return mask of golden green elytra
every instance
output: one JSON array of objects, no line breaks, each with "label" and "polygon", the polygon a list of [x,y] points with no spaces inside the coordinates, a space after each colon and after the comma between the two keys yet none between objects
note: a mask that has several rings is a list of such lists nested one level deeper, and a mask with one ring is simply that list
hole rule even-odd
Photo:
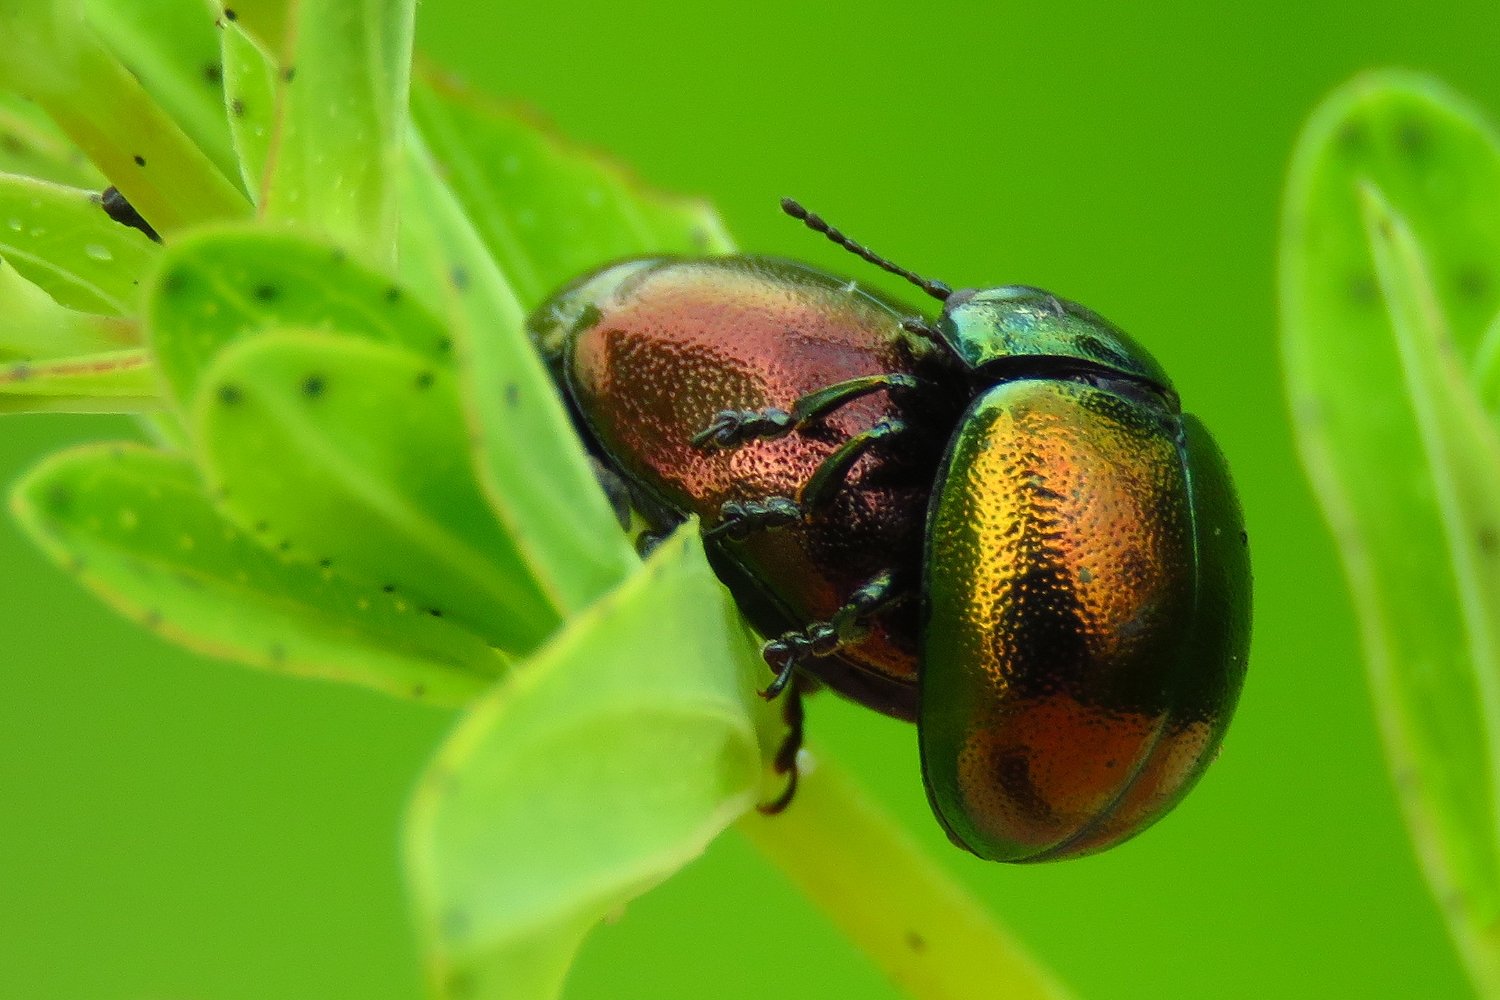
[{"label": "golden green elytra", "polygon": [[611,265],[572,282],[534,314],[529,326],[613,492],[660,535],[691,514],[702,518],[710,561],[766,644],[773,697],[785,689],[789,736],[777,764],[791,779],[768,813],[784,808],[795,792],[802,691],[823,687],[918,726],[923,778],[934,813],[955,843],[983,858],[1016,863],[1092,854],[1128,838],[1164,815],[1193,785],[1217,751],[1243,683],[1249,640],[1252,583],[1242,516],[1226,464],[1202,423],[1182,410],[1167,373],[1129,336],[1084,307],[1026,285],[954,290],[891,264],[787,199],[784,210],[866,260],[909,281],[943,303],[936,322],[892,298],[799,262],[750,256],[638,259]]}]

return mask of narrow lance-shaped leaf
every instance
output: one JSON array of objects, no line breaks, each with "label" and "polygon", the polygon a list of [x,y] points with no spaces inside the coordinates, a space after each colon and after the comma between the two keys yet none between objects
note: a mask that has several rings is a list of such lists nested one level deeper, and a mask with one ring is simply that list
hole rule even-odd
[{"label": "narrow lance-shaped leaf", "polygon": [[48,295],[0,258],[0,362],[27,361],[100,352],[138,345],[140,341],[139,324],[134,321],[81,312],[60,306]]},{"label": "narrow lance-shaped leaf", "polygon": [[570,623],[563,632],[468,711],[426,772],[409,807],[405,835],[406,864],[433,995],[454,1000],[547,1000],[559,994],[569,964],[586,932],[608,913],[666,878],[696,856],[761,794],[762,760],[756,726],[768,712],[752,689],[764,666],[731,601],[708,567],[695,528],[687,527],[659,547],[643,569]]},{"label": "narrow lance-shaped leaf", "polygon": [[240,226],[195,232],[167,248],[157,280],[149,291],[147,309],[150,341],[164,375],[182,406],[191,403],[202,371],[224,346],[247,334],[268,326],[326,329],[404,346],[439,364],[448,365],[451,349],[448,332],[436,319],[392,280],[349,258],[343,250],[296,234],[257,226]]},{"label": "narrow lance-shaped leaf", "polygon": [[327,233],[377,265],[394,269],[398,218],[398,200],[405,133],[415,0],[371,0],[358,4],[337,0],[303,0],[290,8],[292,18],[279,51],[276,121],[265,184],[257,200],[264,217],[300,222]]},{"label": "narrow lance-shaped leaf", "polygon": [[[1366,182],[1361,189],[1363,215],[1379,281],[1396,340],[1407,390],[1418,426],[1447,543],[1448,566],[1455,580],[1471,667],[1479,693],[1491,766],[1483,774],[1465,775],[1465,793],[1489,805],[1491,843],[1500,843],[1495,807],[1500,801],[1500,717],[1500,445],[1456,356],[1423,254],[1405,220],[1394,213],[1377,187]],[[1500,914],[1467,906],[1467,900],[1456,900],[1449,913],[1470,953],[1471,963],[1489,991],[1499,989],[1500,955]]]},{"label": "narrow lance-shaped leaf", "polygon": [[565,615],[581,610],[630,572],[638,562],[595,478],[573,426],[523,327],[524,313],[511,288],[414,135],[407,173],[409,188],[403,232],[403,276],[413,288],[441,301],[454,341],[464,401],[477,449],[477,468],[488,498],[552,603]]},{"label": "narrow lance-shaped leaf", "polygon": [[14,94],[0,91],[0,171],[34,177],[65,185],[101,190],[109,183],[92,166],[84,155],[46,116],[35,104]]},{"label": "narrow lance-shaped leaf", "polygon": [[111,51],[133,72],[151,98],[167,113],[225,177],[238,182],[238,165],[224,112],[223,76],[213,14],[204,0],[85,0],[88,20]]},{"label": "narrow lance-shaped leaf", "polygon": [[[1284,360],[1292,412],[1304,463],[1338,543],[1356,608],[1382,732],[1420,859],[1476,981],[1492,992],[1500,987],[1500,956],[1493,931],[1500,916],[1500,855],[1495,834],[1489,739],[1465,606],[1430,460],[1375,271],[1358,197],[1359,183],[1368,178],[1389,196],[1428,255],[1432,308],[1448,316],[1453,365],[1467,366],[1489,316],[1500,254],[1500,158],[1490,133],[1464,104],[1430,81],[1401,74],[1364,76],[1332,96],[1314,115],[1298,143],[1286,194],[1280,273]],[[1418,380],[1431,393],[1432,375]]]},{"label": "narrow lance-shaped leaf", "polygon": [[238,169],[246,188],[258,203],[263,187],[276,114],[276,68],[274,60],[262,49],[257,41],[235,21],[223,25],[220,36],[224,83],[225,108],[238,162]]},{"label": "narrow lance-shaped leaf", "polygon": [[201,465],[230,518],[289,560],[329,567],[397,594],[432,616],[451,619],[508,653],[530,653],[558,624],[557,614],[533,583],[511,540],[491,515],[474,476],[452,373],[417,354],[362,338],[310,332],[272,331],[238,341],[221,351],[203,378],[192,410],[192,429]]},{"label": "narrow lance-shaped leaf", "polygon": [[482,641],[452,624],[429,616],[403,598],[351,580],[334,570],[290,563],[275,556],[216,513],[190,460],[128,443],[92,444],[52,455],[29,472],[15,487],[10,503],[23,529],[52,559],[124,615],[190,649],[278,672],[358,683],[399,695],[450,705],[464,704],[503,672],[506,662]]},{"label": "narrow lance-shaped leaf", "polygon": [[0,255],[24,276],[49,293],[60,305],[84,311],[116,316],[138,315],[142,280],[161,249],[138,230],[114,221],[103,211],[97,193],[14,175],[0,175]]},{"label": "narrow lance-shaped leaf", "polygon": [[430,69],[413,79],[412,115],[449,186],[526,309],[533,309],[566,282],[603,264],[628,257],[659,253],[700,254],[732,252],[734,246],[712,206],[704,200],[669,195],[649,189],[622,167],[595,153],[572,145],[520,109],[466,89],[452,79]]},{"label": "narrow lance-shaped leaf", "polygon": [[135,413],[159,409],[165,404],[158,391],[159,381],[148,354],[139,347],[110,353],[53,359],[39,362],[17,362],[0,368],[0,413],[37,412],[109,413]]},{"label": "narrow lance-shaped leaf", "polygon": [[245,216],[251,207],[241,192],[150,97],[137,79],[109,52],[83,21],[82,4],[71,0],[46,4],[32,0],[0,0],[0,38],[5,39],[6,58],[0,60],[0,86],[34,99],[158,232],[166,235],[188,225]]}]

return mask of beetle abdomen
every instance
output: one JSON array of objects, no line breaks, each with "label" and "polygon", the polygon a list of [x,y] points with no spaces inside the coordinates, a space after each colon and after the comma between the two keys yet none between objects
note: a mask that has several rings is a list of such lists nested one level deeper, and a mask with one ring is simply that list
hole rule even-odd
[{"label": "beetle abdomen", "polygon": [[1233,625],[1197,627],[1201,585],[1194,511],[1196,488],[1185,471],[1183,419],[1164,408],[1077,382],[1034,380],[999,384],[974,401],[956,433],[930,510],[926,561],[928,609],[920,718],[923,765],[934,810],[955,839],[981,857],[1007,861],[1052,859],[1099,850],[1147,826],[1187,789],[1216,743],[1238,687],[1228,643],[1214,640]]}]

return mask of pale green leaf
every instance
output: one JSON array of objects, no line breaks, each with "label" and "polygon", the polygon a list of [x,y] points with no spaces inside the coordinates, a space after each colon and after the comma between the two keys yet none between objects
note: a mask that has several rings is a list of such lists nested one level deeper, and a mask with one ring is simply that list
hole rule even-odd
[{"label": "pale green leaf", "polygon": [[642,570],[569,624],[565,630],[468,711],[426,772],[409,807],[405,833],[406,864],[433,995],[454,1000],[543,1000],[557,996],[573,954],[589,929],[609,913],[679,870],[757,799],[763,774],[756,732],[762,709],[752,687],[765,668],[730,599],[707,565],[695,527],[688,526],[660,546]]},{"label": "pale green leaf", "polygon": [[140,231],[112,220],[103,210],[97,193],[16,175],[0,175],[0,255],[24,276],[51,295],[61,305],[78,310],[116,316],[136,316],[139,311],[142,280],[161,249]]},{"label": "pale green leaf", "polygon": [[[1280,275],[1285,374],[1303,459],[1338,543],[1357,610],[1381,728],[1419,855],[1477,983],[1500,990],[1500,866],[1485,710],[1494,683],[1484,643],[1476,647],[1478,565],[1494,561],[1500,536],[1479,529],[1486,520],[1488,461],[1472,420],[1479,404],[1457,374],[1469,366],[1500,289],[1500,148],[1473,110],[1431,80],[1388,72],[1362,77],[1328,98],[1299,139],[1286,196]],[[1362,185],[1378,186],[1405,221],[1380,240],[1378,276],[1358,196]]]},{"label": "pale green leaf", "polygon": [[139,325],[134,321],[81,312],[60,306],[52,298],[0,259],[0,362],[36,360],[107,351],[137,345],[140,341]]},{"label": "pale green leaf", "polygon": [[153,100],[168,114],[226,178],[238,180],[238,165],[225,116],[223,77],[213,15],[204,0],[85,0],[88,20],[114,55],[129,68]]},{"label": "pale green leaf", "polygon": [[464,401],[478,453],[478,472],[491,503],[555,607],[565,614],[581,610],[630,572],[638,562],[596,480],[563,403],[524,331],[524,313],[513,291],[421,145],[413,137],[408,164],[402,251],[403,278],[416,290],[440,302],[454,341]]},{"label": "pale green leaf", "polygon": [[398,220],[398,202],[406,127],[413,21],[416,0],[304,0],[290,7],[291,20],[280,48],[273,50],[278,66],[275,128],[269,153],[269,177],[259,200],[264,217],[298,222],[329,235],[377,265],[394,269]]},{"label": "pale green leaf", "polygon": [[224,346],[265,326],[326,329],[401,345],[434,362],[447,365],[451,349],[448,332],[435,318],[388,278],[350,259],[342,250],[297,234],[253,225],[195,232],[169,247],[147,301],[149,339],[165,377],[184,406],[192,400],[201,372]]},{"label": "pale green leaf", "polygon": [[246,189],[256,202],[260,201],[276,117],[276,68],[274,60],[262,49],[257,41],[235,21],[224,25],[220,35],[226,107],[240,174]]},{"label": "pale green leaf", "polygon": [[314,565],[329,565],[351,576],[385,588],[430,615],[452,619],[508,653],[529,653],[557,626],[558,616],[531,579],[512,542],[493,517],[476,483],[452,372],[413,352],[358,337],[302,331],[281,331],[243,339],[222,350],[201,380],[190,421],[202,468],[229,516],[287,558]]},{"label": "pale green leaf", "polygon": [[0,87],[34,99],[60,129],[127,198],[157,232],[167,236],[184,226],[246,216],[251,207],[235,183],[225,176],[85,24],[80,0],[45,3],[28,0],[0,0],[0,38],[5,40],[6,58],[0,61]]},{"label": "pale green leaf", "polygon": [[448,705],[463,704],[505,671],[505,660],[479,639],[448,622],[433,618],[400,597],[347,578],[336,570],[282,561],[215,513],[196,470],[187,459],[127,443],[89,445],[55,454],[30,471],[13,489],[11,506],[24,530],[56,562],[117,610],[173,641],[197,651],[278,672],[358,683],[395,694]]},{"label": "pale green leaf", "polygon": [[107,186],[107,181],[92,166],[83,154],[46,116],[34,103],[11,93],[0,92],[0,172],[31,176],[65,185],[99,190]]},{"label": "pale green leaf", "polygon": [[469,90],[452,79],[430,69],[413,79],[412,116],[450,187],[527,311],[568,281],[607,262],[649,254],[700,254],[733,252],[733,245],[715,210],[707,201],[668,195],[647,188],[627,170],[598,153],[575,147],[520,109]]},{"label": "pale green leaf", "polygon": [[0,367],[0,413],[39,412],[103,413],[133,413],[158,409],[165,405],[158,391],[158,379],[149,356],[142,348],[100,354],[53,359],[37,362],[17,362]]}]

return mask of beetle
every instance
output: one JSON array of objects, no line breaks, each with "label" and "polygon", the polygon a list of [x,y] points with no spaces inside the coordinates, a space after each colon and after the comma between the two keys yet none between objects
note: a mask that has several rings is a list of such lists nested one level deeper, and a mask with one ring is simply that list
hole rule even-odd
[{"label": "beetle", "polygon": [[1157,361],[1125,333],[1085,307],[1028,285],[956,290],[894,265],[787,198],[783,210],[867,262],[904,278],[943,304],[936,322],[897,300],[802,263],[763,257],[647,258],[610,265],[570,284],[534,313],[529,327],[612,491],[642,517],[652,538],[694,514],[704,519],[705,551],[751,624],[770,639],[763,652],[775,675],[766,696],[791,688],[785,704],[790,733],[776,760],[788,788],[762,811],[783,809],[795,791],[802,718],[799,692],[823,685],[888,715],[917,722],[923,780],[935,816],[956,844],[984,859],[1015,862],[1062,859],[1100,851],[1142,831],[1181,800],[1217,752],[1244,679],[1250,632],[1251,578],[1242,514],[1225,460],[1200,420],[1182,412],[1176,390]]}]

